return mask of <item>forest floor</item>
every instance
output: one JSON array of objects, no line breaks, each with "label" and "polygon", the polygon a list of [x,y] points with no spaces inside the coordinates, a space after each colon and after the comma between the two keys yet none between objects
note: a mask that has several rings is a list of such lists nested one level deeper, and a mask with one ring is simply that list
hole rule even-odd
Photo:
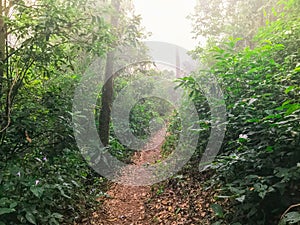
[{"label": "forest floor", "polygon": [[[207,178],[208,174],[193,173],[189,172],[174,177],[167,180],[151,186],[137,186],[125,185],[121,182],[117,183],[112,183],[107,193],[107,197],[102,197],[97,200],[102,203],[99,209],[92,214],[89,218],[85,218],[80,225],[141,225],[162,224],[166,225],[195,224],[210,224],[209,220],[213,217],[210,205],[215,202],[214,198],[215,190],[203,187],[203,183]],[[161,148],[165,140],[166,132],[163,128],[155,134],[145,148],[152,150],[139,151],[135,153],[132,159],[132,163],[141,167],[150,163],[154,163],[158,160],[162,159],[161,152]],[[131,179],[132,165],[129,164],[121,174],[120,181],[127,181]],[[147,179],[148,174],[142,174],[141,178]]]}]

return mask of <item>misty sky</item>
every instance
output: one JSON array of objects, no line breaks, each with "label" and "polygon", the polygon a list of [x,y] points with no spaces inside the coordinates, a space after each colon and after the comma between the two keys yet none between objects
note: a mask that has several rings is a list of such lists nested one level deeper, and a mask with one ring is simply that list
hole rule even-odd
[{"label": "misty sky", "polygon": [[196,0],[133,0],[137,14],[141,14],[143,19],[142,22],[143,26],[145,26],[147,30],[153,34],[148,40],[162,41],[167,42],[178,45],[189,50],[193,49],[196,45],[196,41],[192,39],[192,35],[191,32],[192,28],[190,20],[186,19],[186,16],[193,12],[194,7],[196,3]]}]

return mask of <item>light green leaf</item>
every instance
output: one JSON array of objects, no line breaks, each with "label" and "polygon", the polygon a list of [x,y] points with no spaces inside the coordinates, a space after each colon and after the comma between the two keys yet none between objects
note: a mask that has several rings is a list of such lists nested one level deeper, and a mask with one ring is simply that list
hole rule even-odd
[{"label": "light green leaf", "polygon": [[54,213],[50,215],[52,216],[51,217],[59,219],[63,218],[63,215],[58,213]]},{"label": "light green leaf", "polygon": [[300,213],[298,212],[290,212],[285,215],[283,220],[286,222],[288,222],[290,224],[295,224],[299,222],[300,222]]},{"label": "light green leaf", "polygon": [[290,115],[296,111],[300,109],[300,104],[296,103],[294,104],[292,104],[288,107],[286,112],[285,115]]},{"label": "light green leaf", "polygon": [[260,191],[258,195],[263,199],[264,199],[267,193],[267,191],[261,191],[261,193]]},{"label": "light green leaf", "polygon": [[290,87],[286,88],[285,93],[287,94],[295,88],[295,86],[288,86]]}]

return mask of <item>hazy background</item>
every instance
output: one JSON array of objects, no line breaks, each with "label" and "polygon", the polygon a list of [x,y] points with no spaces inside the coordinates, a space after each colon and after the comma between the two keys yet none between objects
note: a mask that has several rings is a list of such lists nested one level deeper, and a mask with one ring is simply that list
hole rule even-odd
[{"label": "hazy background", "polygon": [[150,0],[134,0],[134,4],[136,9],[136,12],[141,15],[143,19],[142,24],[146,27],[147,31],[151,32],[152,36],[147,39],[148,40],[170,42],[168,43],[176,44],[187,49],[188,50],[192,50],[196,45],[196,41],[192,37],[191,31],[192,31],[191,21],[185,18],[192,13],[197,0]]}]

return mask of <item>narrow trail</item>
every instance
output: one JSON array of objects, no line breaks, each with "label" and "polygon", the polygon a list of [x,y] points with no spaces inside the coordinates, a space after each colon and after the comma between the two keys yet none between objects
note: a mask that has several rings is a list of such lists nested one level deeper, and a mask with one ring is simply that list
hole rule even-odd
[{"label": "narrow trail", "polygon": [[[115,183],[110,188],[110,189],[107,193],[111,198],[105,198],[102,206],[100,210],[93,213],[92,218],[88,218],[82,225],[147,225],[152,223],[147,221],[145,210],[145,203],[151,195],[151,186],[132,186]],[[148,143],[143,150],[135,153],[132,159],[133,164],[141,168],[146,165],[154,163],[161,158],[161,148],[165,139],[166,129],[161,129],[153,135]],[[121,173],[120,181],[129,181],[132,179],[133,165],[127,165]],[[150,175],[146,173],[140,175],[139,179],[147,179]]]}]

